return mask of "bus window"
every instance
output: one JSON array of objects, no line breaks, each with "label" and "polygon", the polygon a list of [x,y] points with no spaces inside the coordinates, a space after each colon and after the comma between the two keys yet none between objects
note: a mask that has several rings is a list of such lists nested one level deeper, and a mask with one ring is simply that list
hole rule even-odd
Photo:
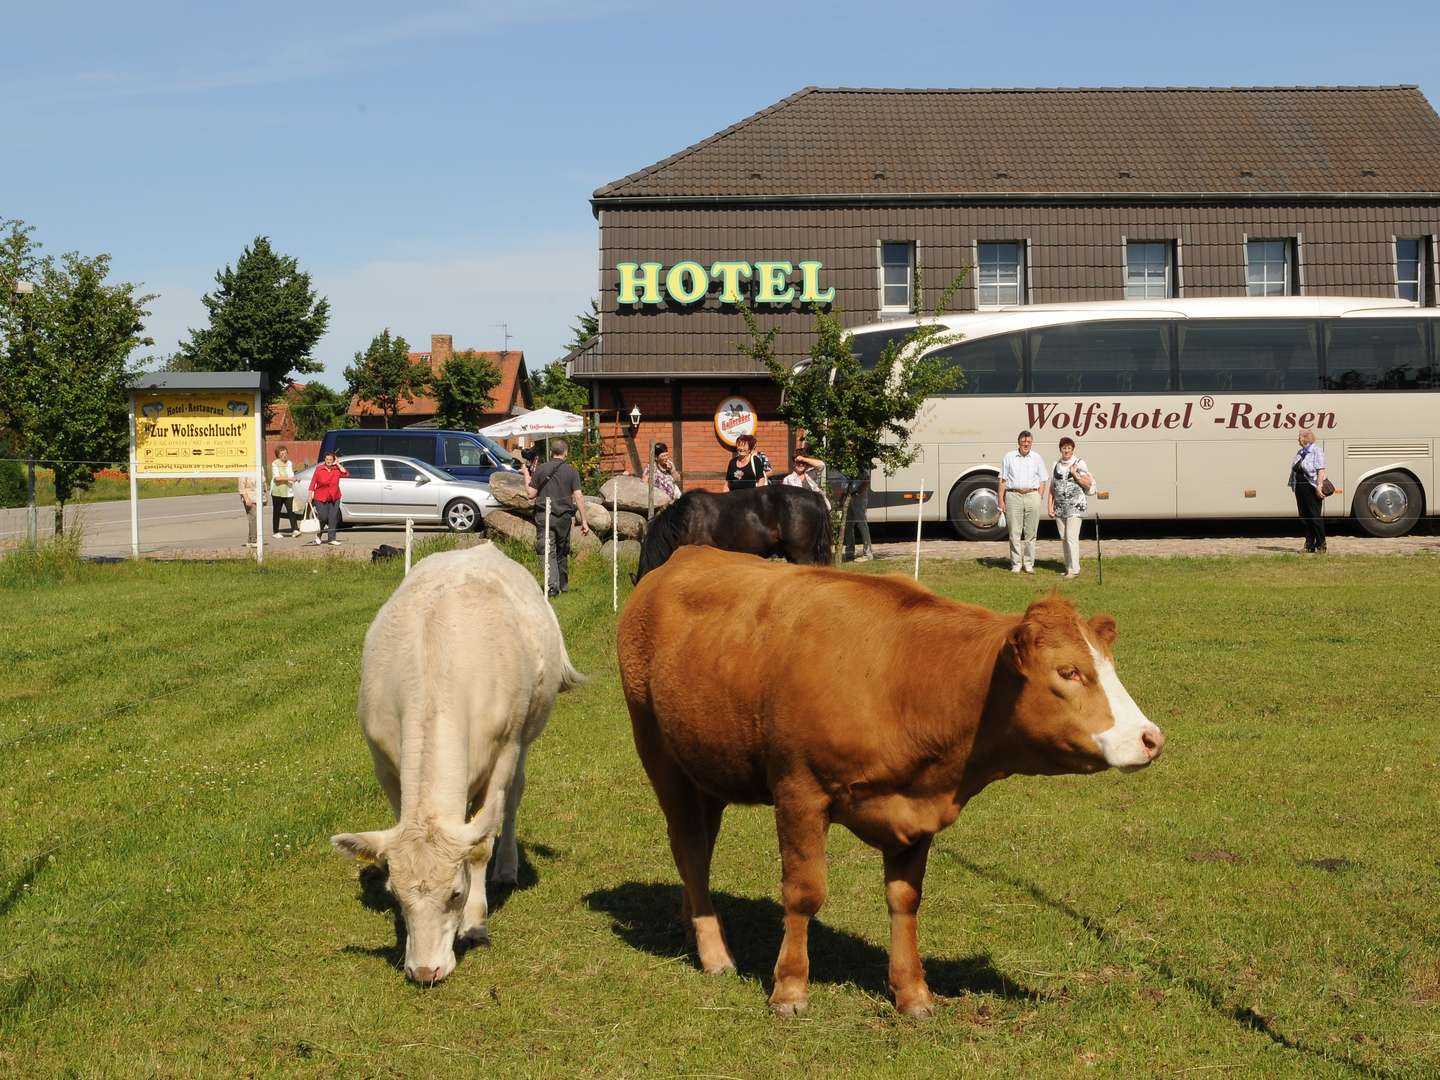
[{"label": "bus window", "polygon": [[1426,357],[1424,326],[1419,320],[1386,320],[1358,319],[1326,322],[1326,388],[1333,390],[1394,390],[1429,388],[1435,384]]},{"label": "bus window", "polygon": [[852,347],[854,354],[862,367],[867,370],[872,369],[879,363],[884,349],[893,342],[902,342],[915,331],[908,327],[903,329],[880,330],[853,336]]},{"label": "bus window", "polygon": [[1035,393],[1153,393],[1171,390],[1171,373],[1168,322],[1084,323],[1057,326],[1031,332],[1031,365],[1032,387]]},{"label": "bus window", "polygon": [[1010,394],[1023,392],[1023,334],[1016,333],[969,342],[962,341],[937,351],[934,355],[961,369],[964,375],[963,385],[945,392],[940,396],[951,396],[957,394]]},{"label": "bus window", "polygon": [[1186,392],[1221,393],[1285,390],[1290,392],[1320,389],[1316,324],[1310,321],[1258,320],[1197,321],[1180,324],[1180,388]]}]

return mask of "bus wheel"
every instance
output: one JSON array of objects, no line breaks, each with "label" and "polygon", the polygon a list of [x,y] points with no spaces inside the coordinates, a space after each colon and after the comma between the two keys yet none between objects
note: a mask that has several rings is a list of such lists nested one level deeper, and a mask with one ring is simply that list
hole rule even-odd
[{"label": "bus wheel", "polygon": [[1000,538],[1006,534],[998,525],[1001,510],[998,499],[998,479],[990,474],[964,479],[955,485],[948,498],[947,509],[950,524],[962,538],[972,540],[991,540]]},{"label": "bus wheel", "polygon": [[1389,472],[1367,478],[1358,485],[1353,504],[1353,514],[1359,525],[1370,535],[1380,537],[1397,537],[1409,533],[1415,525],[1423,509],[1423,494],[1417,482],[1407,474],[1399,472]]}]

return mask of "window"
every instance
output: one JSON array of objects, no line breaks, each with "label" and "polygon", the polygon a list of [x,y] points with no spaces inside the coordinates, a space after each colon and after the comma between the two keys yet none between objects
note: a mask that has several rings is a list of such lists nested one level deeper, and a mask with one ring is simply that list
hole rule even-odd
[{"label": "window", "polygon": [[349,479],[374,480],[376,475],[374,459],[367,458],[352,460],[347,460],[342,463],[349,474]]},{"label": "window", "polygon": [[882,300],[881,310],[887,312],[913,312],[914,244],[910,242],[884,242],[881,246],[882,270],[881,274]]},{"label": "window", "polygon": [[421,472],[410,465],[402,462],[391,460],[383,460],[385,479],[397,482],[414,482],[422,476]]},{"label": "window", "polygon": [[1214,322],[1181,323],[1179,331],[1180,389],[1191,393],[1272,390],[1300,391],[1320,389],[1316,323],[1306,321],[1226,320]]},{"label": "window", "polygon": [[455,437],[445,437],[444,442],[444,457],[443,464],[448,467],[454,466],[471,467],[485,467],[493,464],[482,447],[471,440]]},{"label": "window", "polygon": [[1428,388],[1434,385],[1426,354],[1424,323],[1418,320],[1383,320],[1357,319],[1332,321],[1326,324],[1326,388],[1333,390],[1393,390]]},{"label": "window", "polygon": [[1022,246],[1019,242],[980,242],[978,246],[977,304],[982,307],[1010,306],[1023,304],[1025,270]]},{"label": "window", "polygon": [[1024,333],[1016,333],[969,342],[961,342],[939,350],[935,355],[960,368],[964,374],[963,385],[945,392],[946,396],[960,394],[1010,394],[1023,392],[1023,357]]},{"label": "window", "polygon": [[1030,332],[1032,390],[1037,393],[1142,393],[1165,392],[1171,389],[1170,338],[1168,322],[1146,322],[1069,324]]},{"label": "window", "polygon": [[1254,296],[1273,296],[1298,295],[1293,263],[1293,243],[1287,239],[1274,240],[1248,240],[1247,245],[1248,268],[1247,273],[1248,294]]},{"label": "window", "polygon": [[908,329],[881,331],[858,335],[852,339],[852,347],[854,354],[862,367],[867,370],[872,369],[879,363],[885,349],[892,344],[904,341],[913,331]]},{"label": "window", "polygon": [[1167,298],[1174,296],[1172,246],[1169,242],[1146,242],[1126,241],[1126,271],[1125,296],[1126,300],[1135,299]]},{"label": "window", "polygon": [[400,456],[416,458],[433,464],[436,453],[436,438],[434,434],[414,435],[397,435],[384,436],[378,451]]},{"label": "window", "polygon": [[1395,240],[1396,255],[1397,297],[1426,305],[1432,303],[1433,283],[1430,279],[1432,270],[1427,257],[1427,241],[1421,237]]},{"label": "window", "polygon": [[335,436],[334,446],[337,454],[342,455],[352,454],[375,453],[379,451],[379,436],[358,431],[338,431]]}]

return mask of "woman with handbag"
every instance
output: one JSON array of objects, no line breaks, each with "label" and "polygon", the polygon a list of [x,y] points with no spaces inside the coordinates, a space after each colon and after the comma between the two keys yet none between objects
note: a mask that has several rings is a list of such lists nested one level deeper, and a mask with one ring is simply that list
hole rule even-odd
[{"label": "woman with handbag", "polygon": [[1315,435],[1313,429],[1301,429],[1298,435],[1299,449],[1292,460],[1288,483],[1294,491],[1299,515],[1305,535],[1305,552],[1310,553],[1325,553],[1327,549],[1323,512],[1323,498],[1334,492],[1334,486],[1325,478],[1326,466],[1323,449],[1315,444]]},{"label": "woman with handbag", "polygon": [[1075,579],[1080,573],[1080,534],[1083,515],[1087,507],[1086,495],[1094,489],[1094,481],[1086,463],[1077,457],[1075,441],[1068,435],[1059,440],[1059,457],[1053,466],[1051,483],[1047,489],[1047,507],[1050,517],[1055,519],[1061,538],[1066,569],[1062,577]]},{"label": "woman with handbag", "polygon": [[725,473],[727,491],[734,491],[766,486],[772,469],[765,455],[757,450],[755,436],[748,434],[742,434],[736,438],[735,451]]},{"label": "woman with handbag", "polygon": [[310,502],[314,507],[321,525],[321,531],[328,527],[329,535],[328,541],[322,539],[321,532],[317,532],[313,544],[327,543],[331,545],[340,545],[336,535],[340,517],[340,480],[350,474],[338,461],[333,450],[325,454],[323,463],[315,468],[310,483]]}]

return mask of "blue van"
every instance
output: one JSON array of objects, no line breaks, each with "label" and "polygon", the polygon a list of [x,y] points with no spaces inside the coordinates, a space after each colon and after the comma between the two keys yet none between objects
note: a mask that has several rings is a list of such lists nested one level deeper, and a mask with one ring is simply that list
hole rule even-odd
[{"label": "blue van", "polygon": [[320,459],[332,451],[339,456],[371,454],[384,454],[411,457],[436,466],[460,479],[487,482],[494,471],[517,471],[518,465],[510,453],[492,439],[474,432],[442,430],[353,428],[327,431],[320,447]]}]

